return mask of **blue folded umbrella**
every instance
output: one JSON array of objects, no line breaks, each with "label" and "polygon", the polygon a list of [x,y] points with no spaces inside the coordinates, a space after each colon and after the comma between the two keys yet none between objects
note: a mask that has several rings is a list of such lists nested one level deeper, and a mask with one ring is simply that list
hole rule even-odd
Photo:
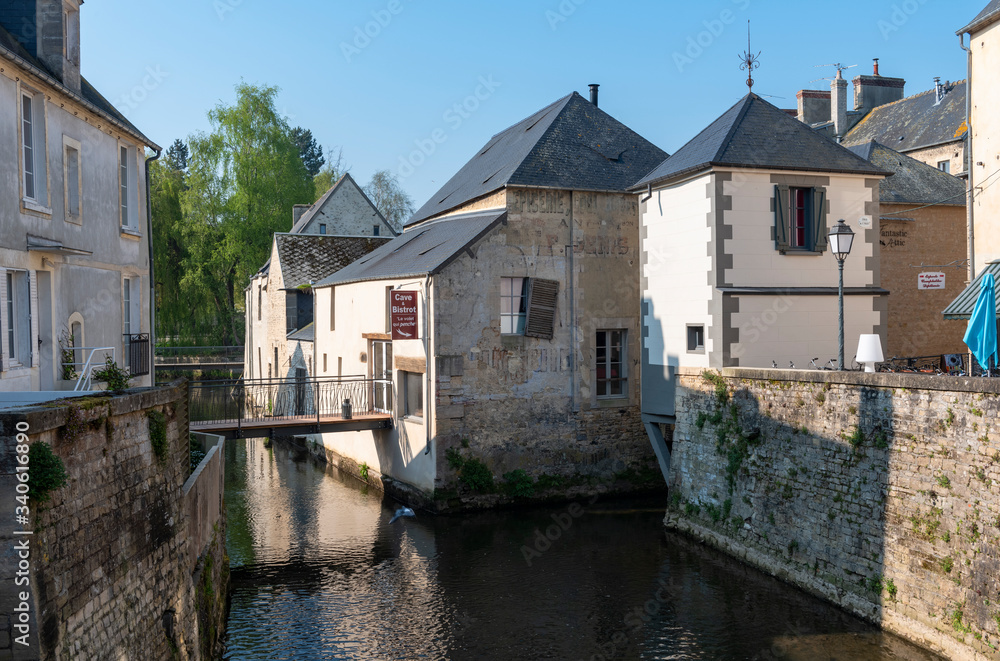
[{"label": "blue folded umbrella", "polygon": [[1000,363],[1000,354],[998,354],[997,333],[997,323],[994,275],[988,272],[983,278],[980,291],[963,340],[984,369],[989,369],[989,360],[991,356]]}]

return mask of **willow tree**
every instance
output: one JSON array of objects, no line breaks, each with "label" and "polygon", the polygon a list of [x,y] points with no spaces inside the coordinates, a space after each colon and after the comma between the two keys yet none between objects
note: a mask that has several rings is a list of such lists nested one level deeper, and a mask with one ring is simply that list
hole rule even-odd
[{"label": "willow tree", "polygon": [[185,221],[186,242],[190,252],[181,284],[183,290],[200,293],[211,309],[192,312],[210,318],[215,328],[213,340],[228,344],[240,344],[243,334],[244,290],[250,278],[269,258],[272,233],[290,230],[293,204],[312,202],[313,181],[302,162],[290,128],[275,108],[276,87],[241,84],[236,86],[237,98],[235,105],[219,105],[208,113],[212,131],[191,136],[186,188],[181,197]]}]

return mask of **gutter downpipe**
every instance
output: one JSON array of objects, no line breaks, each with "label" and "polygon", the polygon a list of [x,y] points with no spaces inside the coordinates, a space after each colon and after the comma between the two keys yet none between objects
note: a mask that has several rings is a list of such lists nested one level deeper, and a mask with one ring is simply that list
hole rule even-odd
[{"label": "gutter downpipe", "polygon": [[[964,45],[964,33],[958,35],[960,40],[960,47],[967,52],[966,116],[966,123],[967,127],[965,153],[965,163],[967,178],[966,204],[967,208],[967,250],[969,262],[968,271],[968,283],[970,284],[974,281],[976,273],[974,241],[974,213],[973,156],[972,152],[973,142],[971,118],[972,70],[972,53],[971,48]],[[970,45],[971,47],[971,32],[970,34]]]},{"label": "gutter downpipe", "polygon": [[145,159],[145,173],[147,224],[147,235],[149,270],[149,285],[150,289],[149,304],[149,353],[150,387],[155,386],[155,295],[153,235],[152,231],[151,208],[150,163],[160,158],[162,149],[157,148],[155,155]]},{"label": "gutter downpipe", "polygon": [[431,452],[433,440],[432,427],[432,417],[431,412],[433,408],[432,404],[436,405],[436,395],[432,386],[432,376],[431,372],[433,360],[432,352],[433,348],[430,335],[431,291],[432,275],[428,272],[424,287],[424,344],[426,361],[425,376],[427,397],[425,404],[425,420],[426,448],[424,454],[428,456]]}]

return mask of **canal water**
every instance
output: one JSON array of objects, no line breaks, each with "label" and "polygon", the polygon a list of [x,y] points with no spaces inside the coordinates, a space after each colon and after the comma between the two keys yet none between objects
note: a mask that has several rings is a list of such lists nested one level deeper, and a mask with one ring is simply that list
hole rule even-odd
[{"label": "canal water", "polygon": [[305,453],[279,445],[268,450],[261,439],[226,442],[226,497],[232,597],[225,658],[234,660],[417,659],[527,660],[531,659],[880,660],[926,661],[936,657],[769,577],[663,529],[661,500],[632,502],[584,499],[573,504],[442,517],[423,514],[389,523],[397,504],[351,477],[314,462]]}]

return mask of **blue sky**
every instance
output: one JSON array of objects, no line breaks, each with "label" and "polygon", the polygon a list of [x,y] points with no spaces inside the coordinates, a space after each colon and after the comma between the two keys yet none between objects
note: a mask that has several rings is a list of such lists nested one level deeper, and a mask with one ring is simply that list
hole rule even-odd
[{"label": "blue sky", "polygon": [[510,0],[490,3],[416,0],[284,0],[173,0],[169,3],[128,0],[89,0],[81,10],[83,74],[139,128],[162,146],[210,127],[205,114],[213,105],[233,102],[239,80],[280,87],[278,106],[291,125],[308,128],[325,148],[340,147],[354,177],[364,184],[377,169],[392,169],[418,207],[494,134],[574,90],[586,96],[588,83],[600,83],[600,107],[671,154],[747,92],[738,57],[746,48],[747,19],[751,20],[753,51],[762,51],[753,89],[779,107],[794,108],[798,89],[828,89],[834,68],[815,66],[838,62],[857,66],[844,72],[847,78],[872,71],[872,58],[879,57],[881,75],[905,77],[907,95],[930,89],[935,75],[951,81],[966,78],[966,58],[954,33],[986,6],[986,0],[845,0],[835,3],[704,0],[697,2],[610,2],[606,0]]}]

